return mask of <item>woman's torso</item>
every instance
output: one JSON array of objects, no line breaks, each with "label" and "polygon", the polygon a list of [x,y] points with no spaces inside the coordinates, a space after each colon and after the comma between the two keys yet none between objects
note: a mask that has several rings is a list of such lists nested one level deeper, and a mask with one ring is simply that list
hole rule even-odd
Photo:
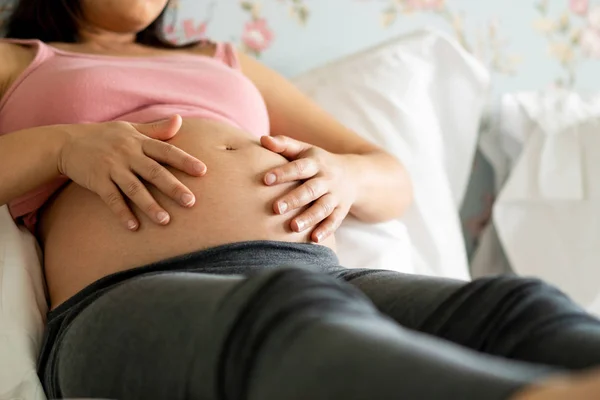
[{"label": "woman's torso", "polygon": [[[141,225],[139,231],[129,233],[96,195],[73,183],[67,185],[46,203],[40,213],[40,238],[44,247],[46,278],[53,307],[57,305],[97,279],[115,272],[136,267],[170,257],[221,244],[250,240],[277,240],[293,242],[309,242],[309,233],[294,233],[289,228],[289,222],[299,211],[283,216],[276,215],[272,210],[273,201],[299,184],[296,183],[268,187],[262,183],[263,176],[269,169],[287,162],[284,158],[261,147],[258,137],[236,126],[212,119],[185,118],[182,130],[169,142],[204,161],[209,169],[206,176],[199,178],[187,176],[177,171],[171,170],[197,197],[196,205],[191,209],[183,208],[149,186],[150,191],[172,216],[169,226],[157,226],[136,209]],[[33,57],[21,47],[14,51],[20,55],[18,65],[8,79],[15,81]],[[0,85],[5,91],[11,86],[9,81]],[[323,244],[334,248],[333,238]],[[168,79],[171,73],[166,69],[164,79]]]}]

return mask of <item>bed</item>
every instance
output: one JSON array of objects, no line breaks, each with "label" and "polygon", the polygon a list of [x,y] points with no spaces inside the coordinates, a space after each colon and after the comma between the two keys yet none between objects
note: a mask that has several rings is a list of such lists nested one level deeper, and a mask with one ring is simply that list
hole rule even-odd
[{"label": "bed", "polygon": [[[479,123],[488,98],[489,76],[485,68],[451,38],[439,32],[424,30],[399,37],[305,73],[293,79],[298,86],[323,107],[362,135],[387,149],[405,164],[414,183],[415,203],[402,219],[374,225],[367,225],[351,218],[347,219],[338,232],[339,255],[343,264],[349,267],[383,268],[405,272],[469,280],[469,272],[458,214],[458,209],[466,189],[477,141]],[[46,399],[35,371],[36,357],[41,344],[47,307],[40,258],[41,253],[36,241],[28,231],[15,225],[5,206],[0,208],[0,400],[9,399],[41,400]]]}]

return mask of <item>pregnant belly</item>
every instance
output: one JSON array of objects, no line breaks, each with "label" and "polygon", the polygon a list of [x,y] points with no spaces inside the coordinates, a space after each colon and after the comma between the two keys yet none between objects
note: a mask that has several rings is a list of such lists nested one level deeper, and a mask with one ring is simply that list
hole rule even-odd
[{"label": "pregnant belly", "polygon": [[[45,271],[52,307],[56,306],[89,284],[109,274],[214,246],[248,240],[275,240],[291,242],[309,242],[310,231],[301,234],[291,231],[289,224],[298,211],[283,216],[274,214],[272,204],[280,196],[298,185],[294,183],[269,187],[263,184],[262,178],[269,169],[286,163],[286,159],[263,148],[258,139],[243,131],[217,122],[204,120],[186,120],[181,130],[171,143],[203,161],[209,167],[205,177],[192,177],[170,169],[196,196],[196,204],[191,209],[183,208],[150,186],[148,188],[158,201],[171,215],[171,222],[166,226],[157,225],[134,207],[134,211],[140,220],[140,229],[135,232],[127,231],[97,195],[73,183],[64,188],[44,209],[41,216],[40,230],[44,251]],[[333,248],[335,244],[332,238],[322,244]]]}]

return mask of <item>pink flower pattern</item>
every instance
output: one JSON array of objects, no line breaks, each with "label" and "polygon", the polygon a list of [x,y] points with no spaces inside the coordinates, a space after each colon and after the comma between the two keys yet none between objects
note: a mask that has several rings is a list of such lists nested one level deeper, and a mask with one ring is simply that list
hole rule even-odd
[{"label": "pink flower pattern", "polygon": [[206,22],[202,22],[198,23],[191,19],[187,19],[183,21],[183,29],[186,40],[197,40],[204,39],[206,35],[207,26]]},{"label": "pink flower pattern", "polygon": [[594,59],[600,59],[600,5],[590,10],[588,16],[588,27],[583,31],[581,39],[581,45],[585,55]]},{"label": "pink flower pattern", "polygon": [[269,48],[274,38],[274,35],[264,18],[260,18],[246,23],[242,38],[242,42],[251,50],[255,52],[260,53]]},{"label": "pink flower pattern", "polygon": [[588,22],[591,28],[600,31],[600,5],[599,5],[589,10],[588,17]]},{"label": "pink flower pattern", "polygon": [[595,59],[600,59],[600,31],[594,29],[590,27],[584,30],[581,36],[581,42],[582,50],[587,57]]},{"label": "pink flower pattern", "polygon": [[568,9],[554,18],[551,14],[548,0],[541,0],[537,8],[540,15],[539,19],[535,22],[535,26],[539,33],[543,35],[547,41],[549,54],[557,60],[565,73],[564,78],[558,78],[554,84],[555,86],[572,88],[576,81],[578,69],[581,63],[587,59],[600,59],[600,5],[588,0],[568,0]]},{"label": "pink flower pattern", "polygon": [[164,29],[165,33],[169,36],[175,33],[175,26],[173,24],[169,24],[164,27]]},{"label": "pink flower pattern", "polygon": [[569,0],[569,6],[572,13],[582,16],[587,14],[589,6],[589,0]]}]

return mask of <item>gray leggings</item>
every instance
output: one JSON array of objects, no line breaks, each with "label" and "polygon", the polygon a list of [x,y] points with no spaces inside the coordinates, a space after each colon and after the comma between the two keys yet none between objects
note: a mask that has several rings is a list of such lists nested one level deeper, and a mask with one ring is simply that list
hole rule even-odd
[{"label": "gray leggings", "polygon": [[52,313],[39,371],[49,396],[121,399],[286,400],[439,399],[484,400],[507,399],[522,387],[552,374],[600,365],[600,322],[588,315],[557,290],[538,280],[507,277],[481,279],[470,283],[402,274],[388,271],[350,270],[338,266],[334,253],[319,245],[271,242],[248,242],[223,246],[108,277],[83,291]]}]

